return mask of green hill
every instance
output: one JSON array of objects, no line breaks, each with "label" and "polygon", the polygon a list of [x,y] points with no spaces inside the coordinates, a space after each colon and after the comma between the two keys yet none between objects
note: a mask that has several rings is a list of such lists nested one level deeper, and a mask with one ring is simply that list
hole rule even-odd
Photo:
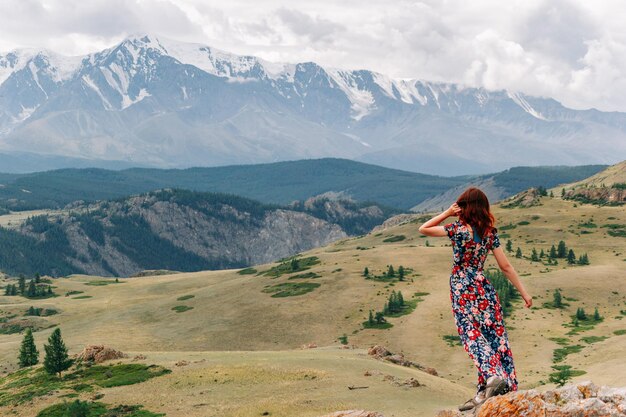
[{"label": "green hill", "polygon": [[[343,192],[358,201],[373,201],[383,205],[406,210],[425,200],[456,186],[462,185],[474,178],[469,176],[445,177],[422,174],[393,169],[338,158],[324,158],[263,164],[165,170],[159,169],[134,168],[117,171],[93,168],[83,169],[66,169],[28,174],[0,174],[0,209],[25,210],[62,207],[76,200],[92,201],[116,198],[166,188],[177,188],[199,191],[230,193],[254,199],[264,203],[287,204],[295,200],[302,200],[330,191]],[[560,183],[580,180],[600,171],[604,166],[590,165],[579,167],[520,167],[482,177],[495,177],[496,184],[507,190],[510,195],[532,186],[552,187]]]}]

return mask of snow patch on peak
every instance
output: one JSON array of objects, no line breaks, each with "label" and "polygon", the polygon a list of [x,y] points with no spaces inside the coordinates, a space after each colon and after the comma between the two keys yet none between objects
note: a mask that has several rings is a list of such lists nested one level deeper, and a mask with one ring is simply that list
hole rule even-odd
[{"label": "snow patch on peak", "polygon": [[538,119],[542,120],[547,121],[548,119],[544,117],[541,113],[536,110],[527,102],[522,94],[518,92],[512,93],[507,90],[508,97],[512,99],[515,103],[532,116]]},{"label": "snow patch on peak", "polygon": [[364,116],[368,115],[375,106],[374,98],[371,91],[360,89],[354,77],[354,73],[350,71],[346,71],[337,69],[326,69],[325,71],[346,95],[351,102],[352,118],[357,121],[361,120]]},{"label": "snow patch on peak", "polygon": [[28,66],[37,81],[37,75],[40,71],[46,74],[55,82],[62,82],[72,77],[79,68],[84,58],[83,56],[65,56],[43,49],[38,50],[29,48],[25,48],[15,50],[0,56],[0,85],[15,72],[23,69]]},{"label": "snow patch on peak", "polygon": [[141,101],[147,97],[151,96],[151,94],[147,92],[147,90],[143,88],[139,91],[139,92],[135,98],[130,98],[128,94],[126,94],[122,96],[122,100],[121,109],[125,109]]}]

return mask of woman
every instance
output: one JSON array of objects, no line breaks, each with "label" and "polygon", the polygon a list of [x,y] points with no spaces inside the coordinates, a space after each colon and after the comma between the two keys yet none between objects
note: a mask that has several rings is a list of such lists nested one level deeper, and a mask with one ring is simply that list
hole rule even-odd
[{"label": "woman", "polygon": [[[527,308],[532,306],[532,298],[526,291],[515,270],[508,260],[500,245],[494,217],[491,213],[487,197],[479,188],[470,187],[444,212],[425,222],[418,230],[423,234],[429,236],[448,236],[452,242],[454,262],[450,279],[452,309],[459,334],[465,350],[473,361],[478,370],[477,395],[458,408],[462,411],[472,409],[490,397],[517,390],[517,379],[507,335],[503,320],[502,308],[495,289],[483,274],[483,268],[488,252],[492,251],[501,270],[517,289],[524,300]],[[458,215],[460,220],[440,226],[440,222],[453,215]]]}]

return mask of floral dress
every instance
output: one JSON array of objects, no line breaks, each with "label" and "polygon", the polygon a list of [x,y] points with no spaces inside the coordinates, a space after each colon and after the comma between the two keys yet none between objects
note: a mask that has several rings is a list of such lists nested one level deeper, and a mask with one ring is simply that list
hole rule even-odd
[{"label": "floral dress", "polygon": [[450,297],[452,304],[452,309],[459,334],[465,350],[473,361],[478,370],[478,382],[477,387],[479,391],[485,388],[488,377],[496,375],[506,380],[510,391],[516,391],[518,384],[512,356],[504,323],[502,309],[499,298],[494,287],[483,274],[483,266],[489,251],[500,246],[497,229],[493,228],[480,239],[476,236],[477,243],[473,238],[471,230],[461,219],[443,226],[452,242],[454,262],[450,279]]}]

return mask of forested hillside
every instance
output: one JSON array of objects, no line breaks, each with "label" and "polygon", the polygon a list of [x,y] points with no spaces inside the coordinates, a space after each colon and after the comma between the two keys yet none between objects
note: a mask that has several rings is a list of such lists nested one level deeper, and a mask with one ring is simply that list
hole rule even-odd
[{"label": "forested hillside", "polygon": [[85,273],[109,276],[126,276],[148,269],[161,269],[181,271],[234,268],[271,261],[322,245],[345,236],[364,233],[397,212],[392,209],[321,196],[287,206],[272,205],[229,194],[195,192],[183,190],[162,190],[132,197],[89,204],[77,204],[61,214],[32,216],[15,230],[0,228],[0,270],[12,274],[24,274],[32,276],[36,273],[59,276],[75,273]]},{"label": "forested hillside", "polygon": [[264,203],[288,204],[296,200],[303,200],[327,192],[341,192],[359,202],[373,201],[378,204],[407,210],[423,201],[456,187],[465,187],[469,182],[491,179],[500,190],[502,199],[525,189],[538,186],[551,187],[563,182],[571,182],[585,178],[606,167],[601,165],[593,165],[573,167],[518,167],[494,174],[479,176],[443,177],[391,169],[344,159],[324,158],[262,164],[230,166],[208,168],[172,169],[167,170],[138,168],[115,171],[100,169],[67,169],[27,174],[0,174],[0,209],[23,210],[46,208],[59,208],[77,200],[88,202],[121,197],[166,188],[179,188],[197,191],[230,193],[254,199]]}]

